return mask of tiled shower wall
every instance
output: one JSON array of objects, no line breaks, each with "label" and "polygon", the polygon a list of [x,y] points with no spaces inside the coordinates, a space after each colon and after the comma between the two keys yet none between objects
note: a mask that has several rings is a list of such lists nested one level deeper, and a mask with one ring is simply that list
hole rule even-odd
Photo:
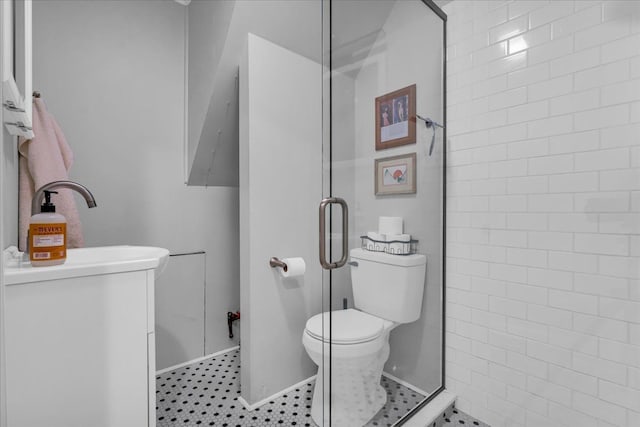
[{"label": "tiled shower wall", "polygon": [[445,6],[448,17],[448,194],[446,386],[458,396],[458,408],[494,426],[640,426],[640,1],[469,1],[455,0]]}]

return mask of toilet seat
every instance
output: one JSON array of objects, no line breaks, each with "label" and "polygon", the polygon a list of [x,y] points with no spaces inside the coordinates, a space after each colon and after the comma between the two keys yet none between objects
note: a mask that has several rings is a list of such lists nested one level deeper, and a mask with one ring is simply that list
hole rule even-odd
[{"label": "toilet seat", "polygon": [[[368,342],[374,340],[382,335],[385,329],[385,320],[354,309],[347,309],[321,313],[312,317],[307,321],[305,331],[309,336],[324,343],[341,344],[355,344]],[[329,335],[329,315],[331,315],[332,332],[331,341]]]}]

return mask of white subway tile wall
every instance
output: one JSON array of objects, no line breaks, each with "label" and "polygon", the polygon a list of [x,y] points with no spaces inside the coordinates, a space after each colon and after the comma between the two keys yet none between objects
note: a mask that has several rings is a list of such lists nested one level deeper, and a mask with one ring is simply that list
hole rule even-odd
[{"label": "white subway tile wall", "polygon": [[640,418],[640,1],[514,1],[454,0],[443,7],[448,15],[448,139],[446,387],[458,395],[457,407],[494,427],[587,426],[639,426]]}]

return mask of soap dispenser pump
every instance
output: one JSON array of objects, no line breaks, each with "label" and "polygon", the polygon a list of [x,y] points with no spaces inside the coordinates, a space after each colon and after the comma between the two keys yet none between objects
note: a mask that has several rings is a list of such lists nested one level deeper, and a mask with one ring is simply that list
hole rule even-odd
[{"label": "soap dispenser pump", "polygon": [[30,259],[32,266],[49,266],[63,264],[66,260],[66,249],[67,239],[66,220],[63,215],[56,213],[56,207],[51,201],[51,194],[59,194],[55,191],[44,191],[45,195],[45,201],[41,206],[41,213],[32,216],[29,229],[29,237]]}]

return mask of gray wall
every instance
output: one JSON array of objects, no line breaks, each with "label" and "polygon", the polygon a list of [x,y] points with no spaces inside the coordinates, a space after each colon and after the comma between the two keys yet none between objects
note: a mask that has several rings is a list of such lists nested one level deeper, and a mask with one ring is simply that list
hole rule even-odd
[{"label": "gray wall", "polygon": [[187,187],[183,184],[185,11],[184,7],[170,1],[90,1],[35,1],[34,8],[34,88],[41,91],[50,112],[57,118],[75,154],[75,162],[69,177],[88,186],[97,198],[98,208],[89,210],[80,203],[79,207],[87,246],[126,244],[162,246],[175,253],[205,250],[206,256],[205,354],[237,344],[227,338],[226,312],[239,308],[238,269],[238,189],[225,188]]},{"label": "gray wall", "polygon": [[[190,90],[189,107],[190,111],[189,126],[189,183],[197,185],[237,185],[237,151],[238,137],[235,117],[237,88],[236,78],[240,59],[247,33],[253,33],[319,63],[321,56],[321,2],[304,0],[230,0],[226,1],[194,1],[189,6],[189,86]],[[211,40],[215,39],[216,43],[202,44],[203,35]],[[216,71],[213,75],[202,75],[202,71],[207,69]],[[193,87],[197,92],[194,97]]]},{"label": "gray wall", "polygon": [[205,272],[206,255],[201,253],[173,256],[163,272],[156,280],[155,293],[155,321],[156,353],[156,370],[162,370],[201,357],[205,352],[205,344],[204,340],[206,319],[205,314],[205,291],[206,285]]},{"label": "gray wall", "polygon": [[[316,368],[302,346],[302,335],[308,318],[322,311],[322,274],[318,261],[318,239],[317,208],[322,195],[322,130],[321,113],[322,68],[319,64],[256,36],[250,35],[247,53],[240,68],[240,259],[242,330],[241,365],[241,397],[250,404],[254,404],[315,374]],[[295,279],[282,279],[276,269],[270,268],[269,259],[273,257],[302,257],[306,263],[306,275]]]},{"label": "gray wall", "polygon": [[[360,241],[355,216],[358,209],[356,202],[354,181],[355,177],[354,163],[356,146],[355,141],[355,80],[351,74],[339,71],[335,71],[332,76],[332,148],[331,175],[333,184],[332,196],[339,197],[347,201],[349,206],[349,223],[350,229],[349,238],[350,248],[359,247]],[[350,278],[350,271],[348,266],[332,270],[331,275],[332,296],[331,309],[335,310],[343,308],[343,299],[347,299],[349,307],[353,306],[353,296]],[[342,252],[342,234],[340,230],[342,218],[341,208],[332,209],[332,225],[339,230],[331,238],[332,249],[331,253],[333,262],[339,260]]]},{"label": "gray wall", "polygon": [[[419,253],[427,255],[427,275],[421,316],[418,321],[397,327],[391,334],[391,355],[385,367],[386,371],[430,393],[441,385],[442,277],[442,226],[443,214],[442,185],[442,132],[438,134],[433,157],[426,155],[432,136],[421,121],[417,123],[417,143],[375,152],[375,126],[374,105],[376,97],[415,83],[417,87],[417,112],[442,123],[442,21],[420,1],[398,1],[391,10],[367,56],[358,63],[344,64],[334,81],[339,90],[334,90],[333,143],[333,194],[347,199],[351,208],[352,230],[350,234],[350,247],[359,247],[359,236],[378,229],[378,216],[403,216],[406,233],[419,240]],[[403,154],[417,152],[417,193],[413,195],[374,196],[374,159]],[[342,296],[349,297],[350,290],[344,286],[350,279],[347,270],[334,273],[335,287]],[[337,4],[335,13],[339,13],[341,5]]]}]

